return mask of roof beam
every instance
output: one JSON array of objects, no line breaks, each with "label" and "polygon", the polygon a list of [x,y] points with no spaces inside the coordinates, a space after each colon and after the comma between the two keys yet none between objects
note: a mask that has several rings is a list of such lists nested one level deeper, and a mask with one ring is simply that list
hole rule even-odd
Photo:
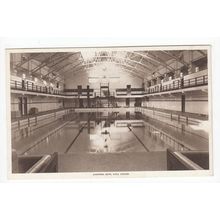
[{"label": "roof beam", "polygon": [[162,50],[161,52],[165,53],[166,54],[170,57],[174,59],[178,62],[186,66],[190,65],[186,62],[182,60],[174,55],[169,51],[166,51]]},{"label": "roof beam", "polygon": [[[69,54],[62,59],[57,62],[51,66],[50,67],[50,68],[53,67],[67,59],[75,54],[74,52],[73,54]],[[54,71],[53,69],[52,71],[49,71],[46,75],[42,76],[45,77],[49,75],[50,73]]]},{"label": "roof beam", "polygon": [[[65,53],[65,55],[62,55],[58,57],[54,57],[58,54],[60,53],[58,52],[47,58],[43,61],[42,61],[40,65],[36,67],[32,70],[31,69],[31,74],[32,74],[38,71],[43,68],[43,67],[48,66],[48,68],[50,68],[56,65],[74,54],[69,54]],[[51,66],[48,65],[51,63],[53,62],[53,65]],[[55,62],[57,63],[54,63]]]},{"label": "roof beam", "polygon": [[31,60],[36,58],[36,57],[40,55],[39,53],[35,54],[37,53],[33,54],[32,54],[27,58],[29,59],[22,61],[24,62],[20,61],[22,62],[18,64],[17,63],[16,68],[19,68],[23,65]]},{"label": "roof beam", "polygon": [[198,50],[198,52],[204,56],[207,56],[207,54],[201,50]]},{"label": "roof beam", "polygon": [[[135,52],[135,53],[140,55],[141,56],[142,56],[147,59],[149,59],[159,64],[160,65],[164,66],[164,67],[169,69],[171,71],[175,71],[175,69],[174,69],[168,65],[166,64],[168,63],[166,63],[157,57],[156,57],[151,54],[149,55],[150,52],[148,50],[148,54],[145,54],[144,52],[144,54],[140,52]],[[152,72],[154,72],[153,70]]]},{"label": "roof beam", "polygon": [[[137,69],[133,66],[128,64],[129,63],[125,63],[121,62],[122,60],[123,59],[119,60],[121,59],[117,60],[120,62],[116,62],[116,60],[111,61],[107,61],[105,62],[110,62],[121,65],[122,66],[130,67],[132,69],[136,70],[138,72],[142,72],[144,76],[147,72],[145,72],[139,69]],[[101,63],[104,61],[97,61],[93,63],[90,63],[91,66],[92,64],[94,68],[94,63]],[[82,66],[88,66],[88,62],[87,64],[83,64]]]},{"label": "roof beam", "polygon": [[49,61],[56,56],[57,56],[58,53],[54,53],[53,55],[47,58],[41,62],[41,64],[36,67],[32,70],[31,69],[31,74],[32,74],[38,71],[47,65],[49,64],[47,63],[51,63]]},{"label": "roof beam", "polygon": [[168,64],[158,57],[154,55],[149,51],[148,53],[148,57],[150,54],[150,57],[154,59],[158,62],[159,62],[160,65],[164,66],[164,67],[169,69],[170,71],[174,71],[176,70],[172,67],[168,65]]},{"label": "roof beam", "polygon": [[137,52],[135,52],[129,51],[129,53],[136,57],[142,56],[141,57],[146,58],[146,59],[143,60],[155,67],[159,66],[145,57],[141,54]]},{"label": "roof beam", "polygon": [[112,58],[118,60],[129,62],[130,62],[141,65],[142,66],[147,69],[147,70],[152,71],[152,69],[148,67],[148,66],[144,64],[139,61],[133,60],[129,58],[120,58],[116,56],[112,56],[106,55],[108,56],[94,56],[95,62],[98,62],[97,60],[99,59],[97,58]]},{"label": "roof beam", "polygon": [[[79,62],[79,63],[75,65],[71,68],[66,71],[65,71],[61,74],[65,74],[68,73],[73,70],[78,66],[84,62],[82,61]],[[83,66],[84,66],[84,65],[83,64]]]},{"label": "roof beam", "polygon": [[[57,69],[53,70],[52,70],[46,74],[49,76],[51,73],[56,72],[57,72],[65,68],[70,65],[72,64],[70,62],[69,64],[65,64],[65,65]],[[58,75],[57,73],[55,78],[58,77],[59,73]],[[43,76],[43,78],[47,77],[45,76],[47,75]],[[54,79],[53,77],[52,80]]]},{"label": "roof beam", "polygon": [[140,51],[136,51],[135,53],[135,51],[131,53],[135,54],[139,56],[141,56],[146,59],[144,60],[148,62],[151,64],[156,67],[158,66],[158,61],[157,61],[154,59],[153,59],[147,55],[147,54]]},{"label": "roof beam", "polygon": [[50,68],[51,68],[57,65],[58,64],[59,64],[70,57],[74,55],[75,54],[70,54],[65,56],[62,58],[63,57],[59,57],[63,59],[59,60],[51,66],[47,66]]}]

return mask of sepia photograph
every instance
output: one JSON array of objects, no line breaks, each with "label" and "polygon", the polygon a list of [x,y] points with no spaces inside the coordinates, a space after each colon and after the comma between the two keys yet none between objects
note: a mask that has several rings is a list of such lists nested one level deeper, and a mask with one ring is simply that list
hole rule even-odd
[{"label": "sepia photograph", "polygon": [[39,0],[33,3],[27,0],[3,0],[0,4],[2,9],[0,15],[0,84],[1,93],[0,124],[1,128],[0,149],[0,219],[31,220],[47,219],[58,220],[94,220],[177,220],[215,220],[220,219],[219,205],[220,191],[220,85],[220,33],[219,23],[220,17],[218,1],[185,1],[181,4],[174,0],[103,1],[99,0],[62,1],[58,0],[52,1]]},{"label": "sepia photograph", "polygon": [[26,177],[44,173],[49,174],[76,174],[76,176],[101,177],[105,176],[118,177],[134,176],[143,177],[149,174],[159,176],[172,174],[189,175],[212,175],[211,112],[211,93],[210,86],[211,72],[210,65],[211,61],[209,45],[194,45],[189,46],[145,46],[81,48],[60,48],[6,49],[6,56],[9,97],[9,110],[8,131],[9,135],[8,158],[9,174],[17,176],[21,175]]}]

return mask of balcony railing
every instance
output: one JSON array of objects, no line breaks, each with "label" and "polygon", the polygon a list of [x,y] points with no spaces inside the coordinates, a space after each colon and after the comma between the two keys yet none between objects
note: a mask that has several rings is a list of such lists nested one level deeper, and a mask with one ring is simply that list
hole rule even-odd
[{"label": "balcony railing", "polygon": [[40,93],[47,94],[55,95],[70,96],[74,96],[76,97],[81,96],[86,97],[89,93],[89,97],[93,96],[93,89],[81,89],[80,93],[78,89],[67,89],[63,91],[62,91],[58,89],[54,89],[53,87],[45,86],[40,86],[28,81],[24,82],[13,80],[12,81],[11,79],[10,84],[11,89],[24,91]]},{"label": "balcony railing", "polygon": [[183,80],[185,79],[180,79],[173,81],[169,84],[164,85],[160,84],[155,86],[151,88],[147,88],[146,93],[147,94],[149,94],[163,92],[175,90],[189,88],[206,85],[208,84],[208,76],[206,75],[202,76],[201,76],[189,79]]},{"label": "balcony railing", "polygon": [[[160,84],[150,87],[145,90],[142,88],[132,88],[128,90],[126,89],[128,88],[120,88],[116,89],[116,93],[110,90],[109,96],[113,96],[116,94],[116,96],[139,96],[143,95],[163,92],[182,89],[191,88],[199,86],[207,85],[208,83],[208,75],[202,75],[204,76],[200,76],[188,79],[176,79],[165,85],[164,84]],[[91,97],[91,98],[100,96],[99,92],[94,92],[94,90],[92,89],[82,89],[80,90],[76,89],[72,89],[60,90],[52,87],[46,86],[40,86],[28,81],[24,82],[20,81],[11,80],[10,85],[11,89],[23,91],[33,92],[40,93],[55,95],[69,96],[78,97]]]},{"label": "balcony railing", "polygon": [[128,90],[125,88],[118,88],[120,89],[116,89],[116,94],[117,96],[121,96],[132,95],[130,96],[134,95],[132,96],[139,95],[143,95],[144,93],[144,89],[142,88],[132,88],[129,90]]},{"label": "balcony railing", "polygon": [[58,95],[63,95],[65,94],[61,91],[52,87],[42,86],[36,85],[33,83],[28,81],[24,82],[23,82],[12,80],[11,79],[10,84],[11,89],[19,90],[23,91],[34,92],[47,94]]}]

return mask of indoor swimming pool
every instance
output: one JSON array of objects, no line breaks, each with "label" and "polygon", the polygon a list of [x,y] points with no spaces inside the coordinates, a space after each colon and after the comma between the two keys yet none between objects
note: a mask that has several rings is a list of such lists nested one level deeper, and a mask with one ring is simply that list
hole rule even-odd
[{"label": "indoor swimming pool", "polygon": [[[171,48],[164,49],[143,47],[137,48],[132,48],[83,48],[73,48],[68,51],[48,52],[27,51],[23,53],[8,51],[8,56],[10,63],[10,90],[11,94],[10,149],[9,153],[12,157],[11,163],[12,173],[83,172],[144,171],[189,170],[198,170],[209,169],[210,151],[210,132],[211,128],[210,119],[209,92],[208,47],[191,49],[193,47],[178,50]],[[90,54],[90,49],[92,55],[87,58],[86,53]]]},{"label": "indoor swimming pool", "polygon": [[[194,151],[198,149],[208,150],[208,136],[204,130],[199,128],[200,123],[190,122],[190,120],[187,125],[184,121],[170,120],[163,116],[154,114],[154,116],[144,114],[144,112],[126,111],[119,112],[113,111],[104,111],[102,112],[79,112],[71,113],[71,115],[64,116],[50,129],[49,133],[45,132],[43,136],[37,133],[42,129],[40,128],[26,136],[13,143],[14,149],[21,155],[43,155],[50,154],[57,152],[61,154],[84,153],[114,153],[137,152],[153,152],[166,151],[167,147],[177,151]],[[32,141],[31,145],[25,144],[30,137]],[[35,137],[37,141],[33,142],[33,137]]]}]

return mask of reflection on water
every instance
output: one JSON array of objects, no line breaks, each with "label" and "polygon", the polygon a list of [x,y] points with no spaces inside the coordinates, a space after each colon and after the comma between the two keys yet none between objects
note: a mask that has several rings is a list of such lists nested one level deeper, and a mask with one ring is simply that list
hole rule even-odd
[{"label": "reflection on water", "polygon": [[164,151],[169,147],[179,151],[189,150],[187,147],[177,141],[176,139],[169,136],[161,130],[150,124],[146,118],[142,117],[141,113],[131,112],[122,113],[118,112],[97,112],[95,113],[77,113],[76,120],[70,122],[64,127],[43,141],[27,152],[28,154],[35,155],[49,154],[54,152],[65,153],[110,153],[115,152],[119,153],[126,152],[146,152],[146,148],[149,151]]}]

